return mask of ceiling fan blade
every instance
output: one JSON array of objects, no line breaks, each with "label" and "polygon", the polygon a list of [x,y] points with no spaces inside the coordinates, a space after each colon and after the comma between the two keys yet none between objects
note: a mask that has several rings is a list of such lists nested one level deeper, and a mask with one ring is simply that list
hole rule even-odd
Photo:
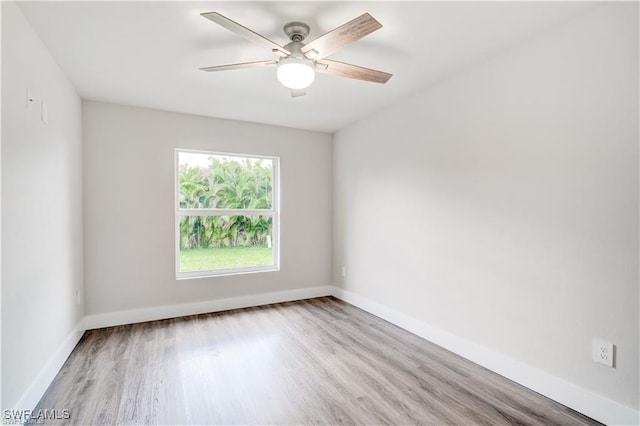
[{"label": "ceiling fan blade", "polygon": [[281,54],[287,56],[292,53],[272,41],[249,29],[222,15],[216,12],[201,13],[201,16],[206,18],[241,36],[248,40],[266,47],[275,53]]},{"label": "ceiling fan blade", "polygon": [[383,26],[369,14],[366,13],[358,17],[321,36],[302,47],[301,51],[306,54],[311,51],[309,56],[313,59],[318,59],[323,58],[379,29]]},{"label": "ceiling fan blade", "polygon": [[200,68],[200,70],[209,72],[216,71],[221,71],[238,69],[249,68],[258,68],[262,67],[273,66],[277,64],[277,61],[272,60],[270,61],[263,61],[242,63],[230,64],[226,65],[214,66]]},{"label": "ceiling fan blade", "polygon": [[[384,84],[392,77],[392,74],[376,70],[336,61],[324,59],[316,62],[323,66],[315,68],[317,72],[327,74],[345,77],[372,82]],[[322,67],[326,65],[326,68]]]},{"label": "ceiling fan blade", "polygon": [[291,97],[293,98],[303,96],[307,95],[306,94],[306,89],[291,89]]}]

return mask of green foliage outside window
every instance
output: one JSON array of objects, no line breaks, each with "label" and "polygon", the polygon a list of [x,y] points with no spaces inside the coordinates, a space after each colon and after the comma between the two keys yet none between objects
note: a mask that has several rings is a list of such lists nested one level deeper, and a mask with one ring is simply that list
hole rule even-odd
[{"label": "green foliage outside window", "polygon": [[[178,174],[180,191],[179,196],[180,209],[248,209],[255,210],[272,208],[273,198],[272,194],[273,176],[272,164],[270,160],[209,156],[210,164],[206,167],[199,165],[179,164]],[[272,217],[257,215],[229,215],[227,216],[182,216],[180,222],[180,249],[194,249],[218,247],[271,247]]]}]

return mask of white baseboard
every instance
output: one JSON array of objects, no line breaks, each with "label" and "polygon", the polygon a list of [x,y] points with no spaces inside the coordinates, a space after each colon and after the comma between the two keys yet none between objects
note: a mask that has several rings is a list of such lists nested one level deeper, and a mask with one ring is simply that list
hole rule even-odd
[{"label": "white baseboard", "polygon": [[640,425],[640,412],[578,386],[560,378],[484,347],[421,321],[354,293],[334,286],[332,294],[336,297],[457,354],[524,386],[594,419],[609,425]]},{"label": "white baseboard", "polygon": [[60,345],[50,358],[31,384],[16,404],[14,409],[18,410],[34,409],[54,379],[84,333],[84,330],[79,323]]},{"label": "white baseboard", "polygon": [[87,330],[126,324],[172,318],[183,316],[200,314],[283,302],[332,295],[333,286],[319,286],[306,288],[257,294],[192,303],[169,305],[90,315],[85,316],[83,326]]}]

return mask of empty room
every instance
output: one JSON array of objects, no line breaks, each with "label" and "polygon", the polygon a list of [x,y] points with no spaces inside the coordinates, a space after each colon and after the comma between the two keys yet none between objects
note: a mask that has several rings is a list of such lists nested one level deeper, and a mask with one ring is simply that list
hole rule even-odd
[{"label": "empty room", "polygon": [[637,1],[503,1],[319,2],[55,1],[1,1],[0,354],[2,424],[147,424],[170,425],[248,424],[457,425],[640,425],[640,160],[639,5]]}]

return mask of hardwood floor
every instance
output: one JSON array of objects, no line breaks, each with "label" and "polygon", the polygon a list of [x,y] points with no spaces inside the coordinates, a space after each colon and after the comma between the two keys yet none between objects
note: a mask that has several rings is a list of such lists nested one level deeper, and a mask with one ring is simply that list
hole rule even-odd
[{"label": "hardwood floor", "polygon": [[87,331],[35,409],[70,409],[70,419],[51,422],[75,424],[328,424],[512,425],[586,425],[599,423],[346,303],[330,297]]}]

